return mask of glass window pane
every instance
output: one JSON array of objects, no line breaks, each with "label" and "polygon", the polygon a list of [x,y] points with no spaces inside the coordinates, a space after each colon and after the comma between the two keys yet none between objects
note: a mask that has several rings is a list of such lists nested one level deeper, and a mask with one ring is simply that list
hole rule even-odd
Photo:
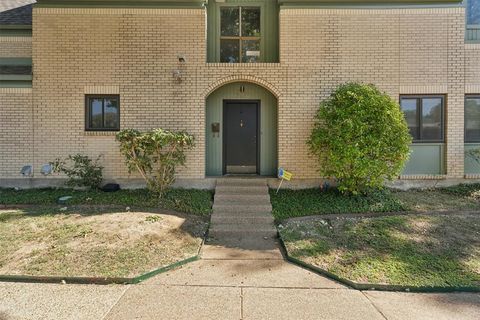
[{"label": "glass window pane", "polygon": [[91,99],[90,102],[90,123],[89,127],[92,128],[102,128],[103,117],[102,116],[102,111],[103,99]]},{"label": "glass window pane", "polygon": [[250,8],[242,8],[242,37],[260,37],[260,8]]},{"label": "glass window pane", "polygon": [[467,97],[465,105],[465,142],[476,142],[480,141],[480,97]]},{"label": "glass window pane", "polygon": [[221,40],[220,49],[220,62],[233,63],[238,63],[240,59],[239,60],[240,51],[239,53],[240,47],[239,49],[240,41],[238,40],[223,39]]},{"label": "glass window pane", "polygon": [[437,141],[442,140],[442,116],[443,110],[442,99],[438,98],[423,98],[422,101],[422,140]]},{"label": "glass window pane", "polygon": [[105,99],[104,121],[104,127],[110,129],[114,129],[119,127],[118,120],[119,109],[118,108],[118,101],[115,99]]},{"label": "glass window pane", "polygon": [[240,7],[223,7],[220,9],[221,21],[221,36],[239,36],[239,19]]},{"label": "glass window pane", "polygon": [[419,139],[418,109],[417,104],[418,100],[416,99],[401,99],[401,107],[404,113],[405,117],[410,133],[415,141]]},{"label": "glass window pane", "polygon": [[242,43],[242,62],[247,63],[251,63],[258,62],[260,57],[260,40],[243,40]]},{"label": "glass window pane", "polygon": [[480,25],[480,0],[467,0],[467,24],[472,25]]}]

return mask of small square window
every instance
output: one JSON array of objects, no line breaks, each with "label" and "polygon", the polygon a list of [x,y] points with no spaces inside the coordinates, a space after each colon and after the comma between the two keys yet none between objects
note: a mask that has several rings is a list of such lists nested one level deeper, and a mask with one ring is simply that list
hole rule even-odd
[{"label": "small square window", "polygon": [[253,63],[261,61],[261,43],[262,39],[261,28],[261,11],[260,7],[221,6],[220,11],[220,62],[225,63]]},{"label": "small square window", "polygon": [[418,97],[402,96],[400,99],[400,104],[414,142],[443,142],[444,138],[444,96],[422,96]]},{"label": "small square window", "polygon": [[102,95],[97,96],[90,95],[86,97],[86,131],[120,131],[120,100],[118,95]]}]

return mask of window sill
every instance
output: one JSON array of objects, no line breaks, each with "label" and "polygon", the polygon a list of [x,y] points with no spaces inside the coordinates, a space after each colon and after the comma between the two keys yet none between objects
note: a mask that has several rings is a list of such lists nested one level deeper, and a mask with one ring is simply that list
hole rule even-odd
[{"label": "window sill", "polygon": [[419,174],[417,175],[403,175],[399,176],[399,179],[402,180],[444,180],[448,177],[445,175],[431,175],[429,174],[425,175]]},{"label": "window sill", "polygon": [[265,67],[263,66],[273,67],[271,66],[277,67],[281,65],[279,62],[266,62],[246,63],[232,63],[212,62],[207,62],[206,65],[208,67],[230,67],[234,68],[251,67]]},{"label": "window sill", "polygon": [[480,179],[480,174],[465,174],[464,177],[466,179]]},{"label": "window sill", "polygon": [[120,131],[84,131],[84,135],[87,136],[114,136]]}]

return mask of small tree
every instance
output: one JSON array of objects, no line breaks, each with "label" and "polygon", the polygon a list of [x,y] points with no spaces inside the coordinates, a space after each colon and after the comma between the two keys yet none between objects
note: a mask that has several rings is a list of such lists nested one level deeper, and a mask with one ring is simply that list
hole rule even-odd
[{"label": "small tree", "polygon": [[139,131],[131,129],[127,129],[118,133],[116,138],[120,143],[120,150],[125,159],[126,164],[129,172],[138,171],[145,181],[149,190],[158,195],[162,196],[166,189],[174,183],[177,166],[185,164],[186,157],[185,151],[194,147],[194,137],[185,132],[175,132],[161,129],[157,129],[143,133]]},{"label": "small tree", "polygon": [[50,163],[53,172],[59,173],[63,173],[69,177],[69,179],[66,183],[67,186],[74,187],[85,187],[93,189],[97,189],[103,181],[103,167],[98,164],[102,156],[103,155],[98,156],[95,160],[90,159],[88,156],[80,154],[73,155],[69,155],[66,159],[55,159],[55,161]]},{"label": "small tree", "polygon": [[317,113],[313,130],[307,143],[312,154],[317,157],[320,167],[319,171],[322,176],[336,179],[340,191],[353,194],[364,193],[370,188],[382,187],[385,179],[392,179],[399,175],[409,156],[409,145],[412,140],[403,114],[398,104],[386,94],[380,92],[375,86],[356,83],[348,83],[341,86],[332,94],[330,98],[322,103]]}]

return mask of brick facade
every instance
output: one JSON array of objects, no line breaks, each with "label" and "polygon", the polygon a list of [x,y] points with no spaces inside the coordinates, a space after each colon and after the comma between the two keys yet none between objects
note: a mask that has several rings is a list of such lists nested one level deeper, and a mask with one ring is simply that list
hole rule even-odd
[{"label": "brick facade", "polygon": [[0,179],[5,178],[18,178],[21,166],[33,163],[34,156],[33,151],[33,140],[34,132],[33,128],[32,95],[32,90],[29,88],[0,88],[0,165]]},{"label": "brick facade", "polygon": [[[305,142],[310,132],[314,115],[321,100],[325,98],[342,82],[359,81],[374,83],[396,99],[402,94],[443,94],[447,96],[446,156],[447,176],[451,178],[463,178],[463,120],[464,96],[466,88],[480,88],[480,48],[464,43],[464,8],[392,9],[308,9],[282,8],[280,12],[280,63],[233,65],[206,62],[205,13],[204,9],[109,9],[35,8],[33,16],[33,57],[34,67],[33,94],[0,93],[1,113],[2,134],[8,132],[9,138],[0,138],[0,151],[7,150],[9,143],[15,143],[12,132],[32,143],[18,145],[14,156],[1,155],[0,177],[14,178],[23,164],[32,163],[38,176],[38,167],[58,157],[80,152],[95,156],[102,153],[105,157],[105,176],[112,179],[130,179],[112,133],[89,133],[84,130],[84,94],[121,94],[121,127],[143,129],[159,127],[186,130],[196,136],[196,148],[188,154],[187,166],[178,173],[181,178],[202,179],[205,175],[205,100],[211,92],[225,84],[238,81],[254,82],[270,90],[278,98],[278,163],[295,173],[296,178],[317,178],[315,163],[308,154]],[[188,62],[183,66],[185,77],[180,84],[172,76],[172,70],[179,68],[177,54],[183,54]],[[18,125],[16,116],[27,119],[22,127]],[[0,57],[7,47],[0,41]],[[19,46],[9,51],[13,52],[29,49]]]}]

